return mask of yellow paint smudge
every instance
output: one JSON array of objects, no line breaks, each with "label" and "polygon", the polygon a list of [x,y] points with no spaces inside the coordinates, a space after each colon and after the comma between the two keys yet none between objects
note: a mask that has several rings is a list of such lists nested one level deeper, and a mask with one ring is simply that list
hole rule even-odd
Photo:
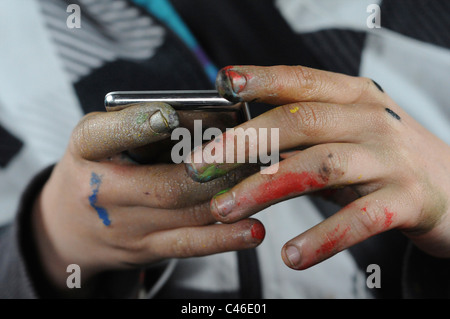
[{"label": "yellow paint smudge", "polygon": [[292,114],[296,113],[299,109],[298,105],[297,107],[296,107],[292,109],[290,109],[290,111]]}]

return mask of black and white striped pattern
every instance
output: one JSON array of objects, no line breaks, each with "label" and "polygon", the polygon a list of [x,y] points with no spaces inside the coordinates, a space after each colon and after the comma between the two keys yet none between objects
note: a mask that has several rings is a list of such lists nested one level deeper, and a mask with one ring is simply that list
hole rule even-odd
[{"label": "black and white striped pattern", "polygon": [[152,18],[147,15],[143,15],[140,9],[123,0],[88,0],[70,1],[70,3],[77,3],[81,9],[81,28],[71,28],[67,26],[66,22],[71,12],[66,12],[69,3],[56,0],[39,0],[46,22],[63,63],[73,83],[109,62],[121,59],[125,60],[138,61],[146,60],[154,55],[156,50],[164,42],[164,29],[155,23]]}]

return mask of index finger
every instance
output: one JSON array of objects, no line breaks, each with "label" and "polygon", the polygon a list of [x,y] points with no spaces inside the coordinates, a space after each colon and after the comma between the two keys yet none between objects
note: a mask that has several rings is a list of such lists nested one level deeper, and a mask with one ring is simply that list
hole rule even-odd
[{"label": "index finger", "polygon": [[376,94],[383,93],[381,87],[372,80],[367,78],[357,77],[300,66],[286,66],[282,65],[269,67],[255,66],[228,66],[219,71],[216,81],[216,86],[220,94],[233,102],[252,101],[279,105],[283,104],[308,101],[329,103],[346,104],[360,103],[371,99]]}]

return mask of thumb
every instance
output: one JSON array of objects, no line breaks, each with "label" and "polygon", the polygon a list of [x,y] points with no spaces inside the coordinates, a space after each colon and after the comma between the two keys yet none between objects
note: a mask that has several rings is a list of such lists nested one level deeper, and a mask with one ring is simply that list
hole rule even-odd
[{"label": "thumb", "polygon": [[126,150],[132,149],[167,138],[172,130],[179,125],[179,120],[176,112],[169,104],[158,102],[151,103],[138,103],[116,112],[103,112],[91,113],[85,116],[79,123],[73,131],[70,146],[73,153],[87,160],[99,160],[116,154]]}]

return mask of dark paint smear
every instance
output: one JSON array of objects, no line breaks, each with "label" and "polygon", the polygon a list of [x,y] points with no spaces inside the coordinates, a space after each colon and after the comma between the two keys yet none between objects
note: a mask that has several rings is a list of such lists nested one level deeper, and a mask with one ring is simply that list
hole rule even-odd
[{"label": "dark paint smear", "polygon": [[96,205],[97,201],[97,197],[99,190],[102,181],[100,176],[93,172],[92,173],[90,183],[93,192],[91,196],[89,196],[89,202],[91,206],[95,209],[98,214],[99,218],[102,220],[104,225],[108,226],[112,223],[111,222],[109,218],[107,210],[104,208]]},{"label": "dark paint smear", "polygon": [[377,88],[382,92],[384,93],[384,90],[382,88],[376,81],[372,80],[372,81]]},{"label": "dark paint smear", "polygon": [[399,120],[400,122],[401,118],[397,113],[396,113],[390,109],[389,108],[385,108],[385,109],[391,116],[397,120]]}]

